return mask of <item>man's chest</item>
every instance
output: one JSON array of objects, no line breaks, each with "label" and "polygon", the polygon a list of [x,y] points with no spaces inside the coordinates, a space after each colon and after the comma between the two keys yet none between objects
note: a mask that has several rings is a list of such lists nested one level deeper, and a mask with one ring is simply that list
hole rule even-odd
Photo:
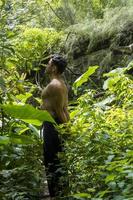
[{"label": "man's chest", "polygon": [[50,95],[48,88],[48,86],[46,86],[42,91],[42,97],[43,99],[47,99]]}]

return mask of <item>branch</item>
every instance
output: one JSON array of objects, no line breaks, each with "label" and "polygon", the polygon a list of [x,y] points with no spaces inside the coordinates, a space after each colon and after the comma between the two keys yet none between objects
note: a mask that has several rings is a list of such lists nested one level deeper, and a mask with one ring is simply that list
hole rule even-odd
[{"label": "branch", "polygon": [[58,15],[52,7],[49,2],[45,2],[49,5],[50,8],[59,20],[68,25],[62,18]]},{"label": "branch", "polygon": [[133,43],[127,46],[122,46],[110,49],[113,51],[117,53],[118,51],[118,53],[122,53],[129,54],[129,55],[133,53]]}]

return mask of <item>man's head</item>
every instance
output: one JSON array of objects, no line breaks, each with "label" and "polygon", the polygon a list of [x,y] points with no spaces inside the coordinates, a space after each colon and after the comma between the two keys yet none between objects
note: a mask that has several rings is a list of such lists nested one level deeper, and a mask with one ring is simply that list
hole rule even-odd
[{"label": "man's head", "polygon": [[61,56],[57,54],[53,54],[55,55],[52,55],[50,59],[46,68],[46,72],[49,74],[53,73],[58,74],[62,74],[64,72],[67,65],[67,63],[66,59]]}]

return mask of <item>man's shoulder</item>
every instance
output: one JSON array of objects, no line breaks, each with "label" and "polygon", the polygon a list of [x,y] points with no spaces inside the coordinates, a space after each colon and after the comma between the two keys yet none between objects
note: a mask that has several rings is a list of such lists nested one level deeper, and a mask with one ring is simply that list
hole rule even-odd
[{"label": "man's shoulder", "polygon": [[53,79],[49,84],[49,87],[57,89],[55,88],[60,89],[63,87],[63,82],[57,79]]},{"label": "man's shoulder", "polygon": [[53,93],[60,93],[62,90],[62,86],[59,82],[55,80],[54,82],[54,80],[52,81],[48,84],[47,89],[48,90]]}]

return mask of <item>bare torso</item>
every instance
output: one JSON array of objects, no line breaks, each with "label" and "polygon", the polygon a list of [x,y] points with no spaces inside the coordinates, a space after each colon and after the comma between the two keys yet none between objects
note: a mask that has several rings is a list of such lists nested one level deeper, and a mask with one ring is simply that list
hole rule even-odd
[{"label": "bare torso", "polygon": [[54,78],[47,86],[47,87],[43,89],[42,94],[42,109],[47,110],[54,118],[58,118],[61,122],[62,123],[64,123],[68,121],[69,120],[69,116],[67,108],[68,104],[68,91],[66,86],[63,80],[61,79]]}]

